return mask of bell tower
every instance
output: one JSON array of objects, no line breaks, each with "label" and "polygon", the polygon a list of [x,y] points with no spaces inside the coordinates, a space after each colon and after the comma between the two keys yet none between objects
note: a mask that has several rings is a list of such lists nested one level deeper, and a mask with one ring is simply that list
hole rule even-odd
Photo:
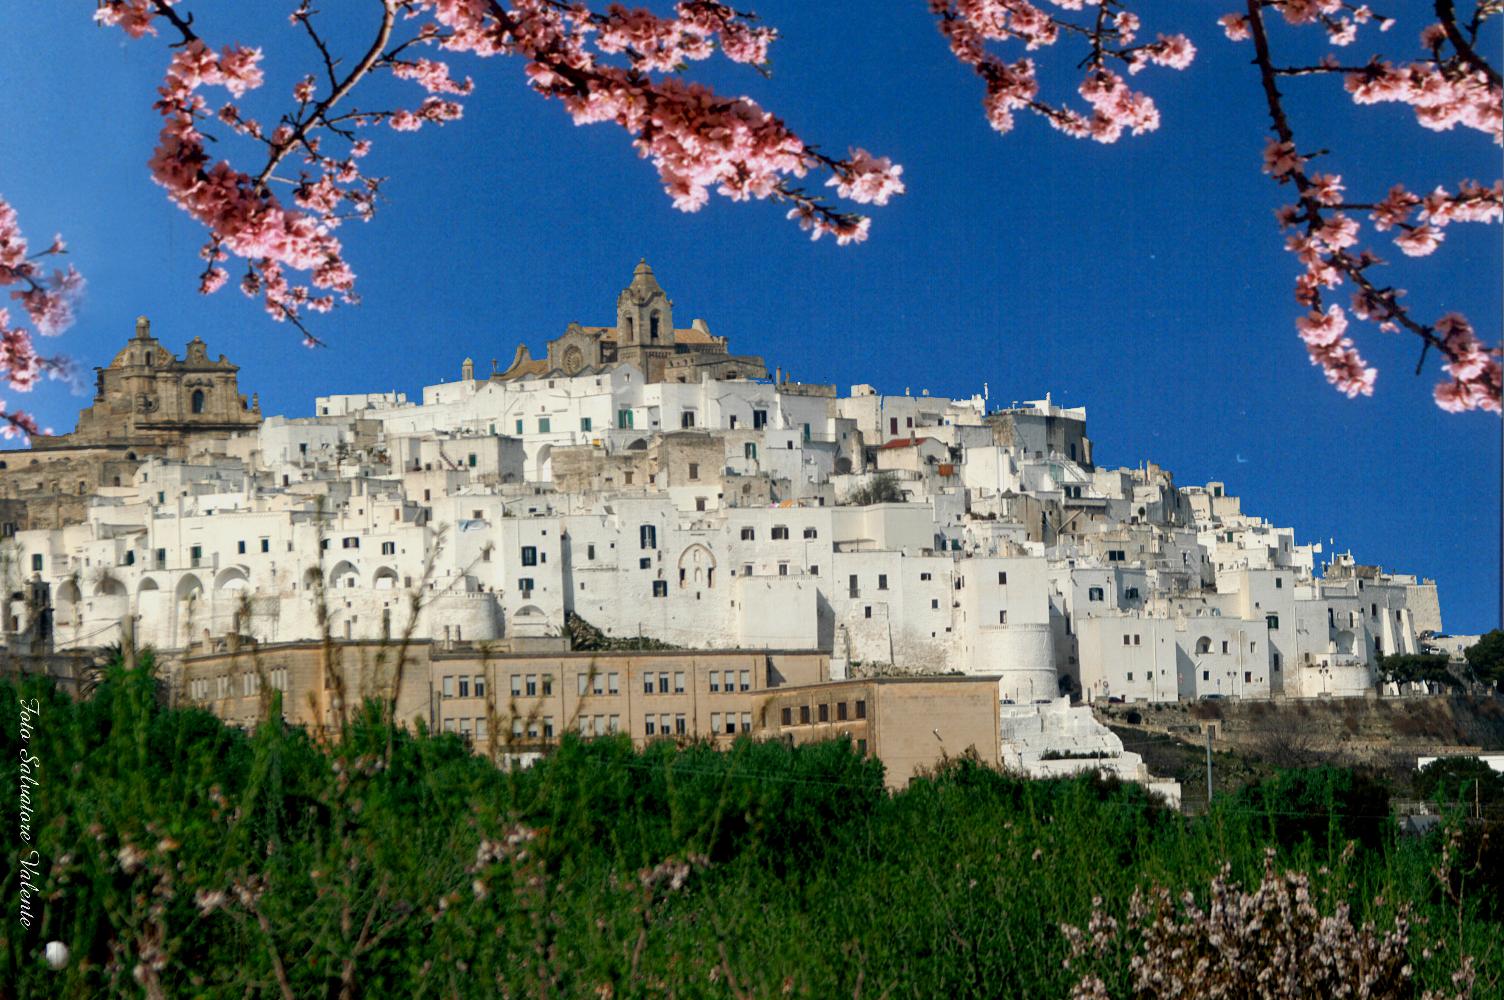
[{"label": "bell tower", "polygon": [[652,269],[643,258],[636,267],[631,282],[618,296],[616,329],[618,342],[622,347],[672,347],[674,343],[672,303],[656,280]]}]

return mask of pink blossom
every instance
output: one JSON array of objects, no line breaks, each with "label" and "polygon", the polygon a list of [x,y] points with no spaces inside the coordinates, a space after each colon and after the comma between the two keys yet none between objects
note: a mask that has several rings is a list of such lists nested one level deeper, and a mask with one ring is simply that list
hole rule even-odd
[{"label": "pink blossom", "polygon": [[1420,199],[1409,192],[1401,185],[1395,185],[1381,202],[1377,203],[1370,214],[1376,229],[1383,231],[1405,223],[1416,206],[1420,204]]},{"label": "pink blossom", "polygon": [[1409,228],[1393,240],[1407,256],[1425,256],[1431,254],[1443,240],[1444,235],[1439,229],[1428,224],[1423,224]]},{"label": "pink blossom", "polygon": [[1348,324],[1345,314],[1339,306],[1333,305],[1325,313],[1313,312],[1296,320],[1296,325],[1300,336],[1308,345],[1328,347],[1341,341],[1344,337]]},{"label": "pink blossom", "polygon": [[418,131],[422,126],[422,119],[411,111],[404,109],[393,113],[388,120],[389,127],[400,132]]},{"label": "pink blossom", "polygon": [[94,19],[97,23],[108,26],[118,26],[131,37],[138,39],[149,34],[155,36],[156,32],[151,22],[155,15],[152,6],[152,0],[106,0],[96,8]]},{"label": "pink blossom", "polygon": [[1310,176],[1308,193],[1325,205],[1338,205],[1342,203],[1344,187],[1340,175],[1318,173]]},{"label": "pink blossom", "polygon": [[875,158],[864,149],[854,148],[850,152],[844,174],[838,174],[827,181],[827,186],[836,186],[840,195],[861,204],[885,205],[891,196],[903,193],[905,189],[900,177],[904,168],[894,165],[888,157]]},{"label": "pink blossom", "polygon": [[1338,212],[1318,228],[1312,236],[1329,250],[1339,250],[1356,244],[1359,226],[1356,221]]},{"label": "pink blossom", "polygon": [[1244,41],[1251,37],[1250,27],[1246,16],[1238,13],[1228,13],[1219,18],[1219,22],[1222,26],[1227,39],[1234,41]]},{"label": "pink blossom", "polygon": [[1286,179],[1303,164],[1304,158],[1297,155],[1292,143],[1280,141],[1271,137],[1267,139],[1263,156],[1264,172],[1280,180]]},{"label": "pink blossom", "polygon": [[1160,34],[1156,44],[1146,48],[1149,60],[1155,64],[1174,69],[1186,69],[1192,62],[1197,50],[1184,35],[1167,36]]}]

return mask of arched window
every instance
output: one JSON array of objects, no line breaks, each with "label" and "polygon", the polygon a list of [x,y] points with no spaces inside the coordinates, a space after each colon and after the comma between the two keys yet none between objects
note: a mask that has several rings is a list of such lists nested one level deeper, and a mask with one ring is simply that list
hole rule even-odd
[{"label": "arched window", "polygon": [[194,391],[191,398],[191,412],[194,414],[200,414],[204,413],[205,397],[203,390],[199,389]]},{"label": "arched window", "polygon": [[1196,646],[1196,654],[1208,654],[1211,650],[1211,639],[1204,636],[1198,639]]}]

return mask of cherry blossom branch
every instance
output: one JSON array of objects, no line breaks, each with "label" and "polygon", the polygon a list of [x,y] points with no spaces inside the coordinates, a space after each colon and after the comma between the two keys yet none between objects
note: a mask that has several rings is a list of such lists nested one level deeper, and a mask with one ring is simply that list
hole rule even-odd
[{"label": "cherry blossom branch", "polygon": [[[156,107],[165,122],[151,165],[153,178],[208,231],[199,290],[210,294],[228,283],[223,262],[233,255],[247,262],[241,290],[261,299],[272,318],[293,324],[316,344],[302,317],[356,300],[355,279],[335,230],[348,218],[370,219],[381,180],[364,176],[358,163],[371,147],[358,130],[382,123],[401,133],[459,120],[474,83],[454,79],[445,60],[413,57],[416,47],[484,58],[501,54],[523,58],[530,87],[543,97],[561,100],[577,125],[611,120],[628,132],[640,154],[652,161],[676,208],[693,212],[707,203],[711,190],[733,200],[766,199],[790,204],[789,216],[816,238],[827,233],[843,244],[866,238],[868,219],[798,185],[811,171],[823,171],[841,199],[880,206],[904,190],[899,166],[854,147],[844,159],[824,155],[747,97],[727,98],[678,77],[684,66],[718,51],[728,59],[766,72],[767,50],[777,33],[718,0],[678,0],[671,18],[612,5],[603,11],[560,0],[472,0],[381,0],[374,38],[344,75],[335,48],[315,23],[311,0],[302,0],[290,19],[313,43],[319,63],[292,88],[295,106],[269,131],[231,102],[211,113],[204,90],[221,86],[237,99],[262,85],[261,50],[235,45],[214,53],[179,0],[101,0],[94,19],[137,38],[156,34],[156,22],[166,23],[179,36]],[[349,105],[356,88],[378,70],[417,84],[428,94],[417,107],[372,111]],[[265,160],[250,173],[210,154],[211,120],[264,149]],[[275,182],[293,185],[289,205],[271,191]],[[412,35],[395,39],[398,17],[416,24]],[[296,178],[280,175],[295,158],[302,168]],[[318,73],[327,79],[327,92],[318,94]]]},{"label": "cherry blossom branch", "polygon": [[[1464,62],[1475,70],[1482,73],[1489,82],[1496,88],[1504,84],[1498,71],[1479,55],[1458,28],[1453,0],[1435,0],[1434,8],[1443,31],[1457,53]],[[1481,3],[1477,9],[1480,17],[1483,9]],[[1475,31],[1478,18],[1475,16]]]},{"label": "cherry blossom branch", "polygon": [[[1107,59],[1118,60],[1132,76],[1151,64],[1182,70],[1194,59],[1195,48],[1184,35],[1159,35],[1155,42],[1134,46],[1140,22],[1124,0],[1051,0],[1057,7],[1069,10],[1094,9],[1089,25],[1047,12],[1027,0],[926,0],[956,58],[973,69],[985,82],[984,109],[991,127],[1004,134],[1014,128],[1014,111],[1033,111],[1063,133],[1107,143],[1117,141],[1125,130],[1136,136],[1159,128],[1160,115],[1151,98],[1129,88],[1119,75],[1106,67]],[[1009,64],[988,48],[989,44],[1022,43],[1025,52],[1054,45],[1063,34],[1086,39],[1086,53],[1079,65],[1088,69],[1078,91],[1090,107],[1089,115],[1040,99],[1035,63],[1028,57]]]},{"label": "cherry blossom branch", "polygon": [[[1504,213],[1504,181],[1489,189],[1465,180],[1454,195],[1441,188],[1424,200],[1396,186],[1382,202],[1370,204],[1345,201],[1340,176],[1308,173],[1306,165],[1313,154],[1300,154],[1277,81],[1280,71],[1274,64],[1263,11],[1278,8],[1292,24],[1320,19],[1320,4],[1297,7],[1285,0],[1247,0],[1246,16],[1228,15],[1221,22],[1233,40],[1251,38],[1274,134],[1265,151],[1265,170],[1280,183],[1293,183],[1299,201],[1280,210],[1281,227],[1305,227],[1286,243],[1306,267],[1296,284],[1296,299],[1310,311],[1295,324],[1313,362],[1322,368],[1330,382],[1348,395],[1372,394],[1376,374],[1345,335],[1349,323],[1343,308],[1332,303],[1323,311],[1322,289],[1339,287],[1346,279],[1358,287],[1351,302],[1354,313],[1386,330],[1406,329],[1423,342],[1417,371],[1433,347],[1447,358],[1442,368],[1450,377],[1435,389],[1437,405],[1450,410],[1482,409],[1500,412],[1499,350],[1484,348],[1465,318],[1453,312],[1430,324],[1419,321],[1400,303],[1401,289],[1375,286],[1366,272],[1382,261],[1368,250],[1351,251],[1358,241],[1359,224],[1340,209],[1368,209],[1376,229],[1401,228],[1395,242],[1407,256],[1429,255],[1443,239],[1441,228],[1454,221],[1497,221]],[[1429,87],[1399,92],[1393,98],[1415,103],[1421,123],[1435,127],[1439,121],[1459,122],[1488,131],[1488,114],[1475,106],[1477,91],[1466,78],[1448,91],[1454,107],[1439,109],[1434,83],[1457,63],[1443,65]],[[1378,59],[1347,77],[1347,89],[1363,104],[1377,85],[1387,95],[1408,83]],[[1328,19],[1322,22],[1338,45],[1351,40],[1352,23]],[[1408,221],[1415,209],[1421,209],[1419,224]],[[1437,34],[1428,28],[1422,41]],[[1423,104],[1432,114],[1421,115]]]},{"label": "cherry blossom branch", "polygon": [[[4,198],[0,196],[0,287],[21,286],[9,292],[9,300],[18,301],[36,332],[46,336],[58,336],[74,323],[73,303],[83,289],[83,279],[72,266],[47,274],[39,262],[49,256],[63,256],[67,251],[61,236],[56,236],[47,249],[29,255],[28,242],[20,229],[16,212]],[[62,357],[43,357],[37,352],[31,331],[19,323],[13,325],[9,309],[0,305],[0,379],[15,392],[29,392],[42,377],[65,379],[71,377],[71,365]],[[0,437],[28,437],[40,433],[36,420],[24,411],[8,409],[7,401],[0,398]]]}]

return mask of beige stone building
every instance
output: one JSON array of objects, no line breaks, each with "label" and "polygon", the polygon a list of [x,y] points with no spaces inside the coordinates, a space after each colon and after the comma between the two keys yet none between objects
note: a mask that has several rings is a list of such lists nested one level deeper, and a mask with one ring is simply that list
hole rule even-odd
[{"label": "beige stone building", "polygon": [[402,723],[465,736],[478,753],[525,761],[545,752],[568,731],[588,737],[627,733],[638,747],[659,739],[706,739],[725,745],[742,736],[782,739],[794,745],[849,736],[859,750],[883,761],[889,787],[903,787],[916,772],[970,751],[992,766],[999,762],[997,677],[881,678],[830,682],[828,653],[802,651],[487,652],[479,649],[447,649],[427,641],[401,647],[375,643],[298,643],[187,654],[176,667],[172,690],[179,703],[199,703],[234,724],[251,725],[266,715],[272,689],[282,691],[284,718],[311,728],[333,724],[368,698],[389,699],[396,693],[396,716]]},{"label": "beige stone building", "polygon": [[96,391],[90,406],[81,411],[75,431],[63,435],[34,435],[28,449],[0,453],[0,530],[6,536],[29,529],[62,527],[83,522],[88,501],[102,491],[129,485],[141,462],[152,455],[180,459],[202,452],[222,452],[229,437],[257,430],[262,420],[257,399],[240,395],[237,367],[222,355],[212,360],[203,341],[195,336],[187,345],[183,358],[176,356],[151,335],[149,319],[138,317],[134,335],[106,367],[96,368]]},{"label": "beige stone building", "polygon": [[764,698],[759,712],[764,721],[756,733],[795,745],[848,736],[862,752],[874,755],[883,762],[888,787],[901,788],[916,774],[944,760],[974,752],[983,763],[998,767],[1001,756],[999,721],[999,678],[992,676],[876,677],[825,683],[781,690]]},{"label": "beige stone building", "polygon": [[621,362],[635,365],[650,382],[699,382],[705,379],[765,378],[768,370],[760,357],[730,355],[726,338],[712,335],[704,321],[696,318],[688,328],[675,328],[671,301],[657,281],[645,259],[637,265],[630,283],[618,296],[616,323],[612,326],[583,326],[572,322],[563,335],[549,342],[546,356],[534,359],[525,345],[519,345],[508,369],[492,377],[502,382],[531,377],[580,376]]},{"label": "beige stone building", "polygon": [[188,342],[184,357],[178,358],[151,335],[149,320],[144,316],[137,319],[135,335],[105,368],[96,368],[96,392],[92,404],[80,413],[76,431],[62,436],[38,436],[32,439],[33,452],[79,449],[107,449],[112,451],[162,454],[185,444],[192,435],[223,435],[255,429],[261,422],[258,402],[239,394],[237,367],[223,356],[211,360],[204,342],[196,336]]}]

